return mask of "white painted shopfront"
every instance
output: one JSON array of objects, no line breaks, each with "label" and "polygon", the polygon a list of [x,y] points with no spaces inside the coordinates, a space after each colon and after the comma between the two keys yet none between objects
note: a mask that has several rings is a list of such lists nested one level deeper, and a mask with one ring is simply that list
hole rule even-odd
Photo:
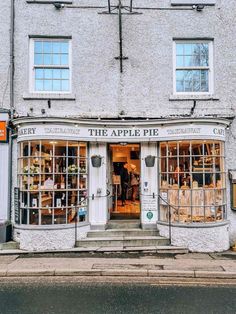
[{"label": "white painted shopfront", "polygon": [[[48,118],[40,119],[26,118],[13,121],[17,128],[17,155],[14,162],[18,162],[18,180],[14,182],[14,187],[19,188],[21,195],[19,208],[13,208],[12,216],[17,217],[14,235],[23,249],[61,249],[73,247],[75,240],[75,227],[77,227],[76,238],[84,237],[89,229],[105,229],[108,221],[111,217],[112,195],[114,191],[112,187],[112,166],[109,145],[118,144],[125,146],[129,144],[138,144],[140,148],[140,220],[142,228],[149,228],[157,225],[162,235],[169,237],[168,210],[171,210],[172,244],[188,246],[192,251],[220,251],[229,248],[228,221],[227,223],[226,180],[224,158],[225,129],[228,123],[225,119],[204,119],[119,121],[81,120]],[[101,167],[93,167],[91,160],[92,155],[102,157]],[[145,162],[146,156],[152,156],[155,160],[153,167],[148,167]],[[75,212],[79,220],[75,225]],[[174,170],[181,166],[183,170]],[[216,241],[220,235],[221,241]]]}]

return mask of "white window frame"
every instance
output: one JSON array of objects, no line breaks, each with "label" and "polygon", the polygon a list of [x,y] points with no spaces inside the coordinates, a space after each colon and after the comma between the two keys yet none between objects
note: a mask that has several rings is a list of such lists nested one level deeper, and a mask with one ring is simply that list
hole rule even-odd
[{"label": "white window frame", "polygon": [[[35,38],[30,38],[29,43],[29,89],[30,93],[41,94],[71,94],[72,90],[72,51],[71,38],[53,37],[52,38],[48,37],[33,37]],[[35,66],[34,63],[34,45],[35,41],[50,41],[48,42],[57,41],[66,41],[64,40],[68,41],[69,51],[69,59],[68,66],[54,65],[44,65],[40,66],[40,65]],[[63,69],[61,68],[69,69],[69,90],[67,91],[36,91],[35,88],[35,68],[49,68],[56,69],[54,68]]]},{"label": "white window frame", "polygon": [[[213,65],[213,41],[211,40],[199,40],[201,39],[196,40],[192,39],[193,40],[187,39],[189,40],[180,39],[178,40],[173,40],[173,89],[174,95],[212,95],[214,91],[214,83],[213,78],[214,80]],[[199,66],[193,67],[195,66],[189,67],[177,67],[176,64],[176,44],[180,44],[178,43],[186,44],[184,43],[202,44],[207,43],[209,46],[209,66]],[[207,69],[208,71],[208,84],[209,88],[208,92],[177,92],[176,89],[176,70],[180,69],[179,70],[184,69],[190,69],[203,70]]]}]

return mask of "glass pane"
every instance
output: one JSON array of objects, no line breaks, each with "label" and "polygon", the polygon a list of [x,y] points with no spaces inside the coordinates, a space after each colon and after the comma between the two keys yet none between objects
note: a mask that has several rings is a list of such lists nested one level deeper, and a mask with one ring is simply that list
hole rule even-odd
[{"label": "glass pane", "polygon": [[64,79],[69,79],[69,70],[67,69],[63,69],[59,71],[61,71],[61,78]]},{"label": "glass pane", "polygon": [[58,209],[54,209],[54,224],[65,224],[66,222],[66,209],[64,208],[60,208],[62,209],[56,208]]},{"label": "glass pane", "polygon": [[41,54],[35,54],[34,57],[34,64],[37,65],[43,65],[43,55]]},{"label": "glass pane", "polygon": [[69,174],[68,177],[68,184],[67,188],[70,189],[78,189],[78,175],[74,174]]},{"label": "glass pane", "polygon": [[52,55],[50,54],[44,54],[43,63],[45,65],[51,65],[52,63]]},{"label": "glass pane", "polygon": [[74,206],[76,206],[78,203],[78,192],[76,191],[69,191],[68,194],[68,205],[69,207]]},{"label": "glass pane", "polygon": [[78,156],[78,144],[76,143],[71,142],[73,143],[68,143],[68,156],[76,156],[74,157]]},{"label": "glass pane", "polygon": [[56,142],[55,143],[55,156],[66,156],[66,154],[67,142],[65,141],[58,141]]},{"label": "glass pane", "polygon": [[192,209],[192,222],[204,222],[205,220],[204,212],[204,208],[203,206],[201,207],[195,207],[195,205]]},{"label": "glass pane", "polygon": [[58,69],[53,69],[53,78],[56,79],[60,79],[61,78],[61,74],[62,70]]},{"label": "glass pane", "polygon": [[67,54],[63,54],[62,56],[61,54],[61,65],[68,65],[69,61],[68,60],[68,55]]},{"label": "glass pane", "polygon": [[68,53],[69,51],[69,43],[67,42],[61,42],[61,53]]},{"label": "glass pane", "polygon": [[168,156],[173,157],[171,156],[176,156],[177,154],[177,142],[169,142],[168,147]]},{"label": "glass pane", "polygon": [[201,87],[200,75],[200,71],[196,70],[195,70],[191,73],[193,73],[193,91],[198,92],[200,91]]},{"label": "glass pane", "polygon": [[43,79],[44,75],[44,70],[42,69],[35,69],[35,78],[38,79]]},{"label": "glass pane", "polygon": [[184,57],[182,56],[177,56],[176,59],[176,66],[179,67],[183,67],[184,65]]},{"label": "glass pane", "polygon": [[208,70],[201,70],[201,91],[207,91],[209,90],[208,83]]},{"label": "glass pane", "polygon": [[44,87],[43,80],[35,80],[35,91],[43,91],[44,89]]},{"label": "glass pane", "polygon": [[34,225],[38,225],[39,223],[39,210],[37,209],[33,209],[29,210],[29,224]]},{"label": "glass pane", "polygon": [[209,66],[209,44],[200,44],[200,48],[201,60],[200,65],[203,66]]},{"label": "glass pane", "polygon": [[53,80],[53,91],[60,91],[61,89],[61,81],[59,80]]},{"label": "glass pane", "polygon": [[179,43],[177,43],[176,46],[176,55],[184,55],[184,45]]},{"label": "glass pane", "polygon": [[42,46],[42,41],[35,41],[34,44],[34,49],[35,53],[42,53],[43,45]]},{"label": "glass pane", "polygon": [[47,79],[52,79],[52,72],[53,74],[52,69],[45,69],[44,72],[44,78]]},{"label": "glass pane", "polygon": [[58,175],[55,175],[55,187],[56,189],[60,189],[62,190],[66,189],[66,175],[62,174]]},{"label": "glass pane", "polygon": [[167,156],[167,144],[165,143],[160,143],[160,152],[161,156]]},{"label": "glass pane", "polygon": [[177,157],[174,157],[170,158],[169,156],[168,161],[168,171],[171,172],[175,172],[176,168],[178,165]]},{"label": "glass pane", "polygon": [[71,207],[73,208],[68,208],[68,210],[67,219],[68,223],[74,223],[77,216],[77,211],[75,207]]},{"label": "glass pane", "polygon": [[69,81],[65,80],[62,80],[61,83],[61,90],[64,91],[68,91],[69,89]]},{"label": "glass pane", "polygon": [[52,208],[48,208],[50,207],[43,209],[41,209],[40,213],[41,211],[41,224],[43,225],[47,225],[52,224]]},{"label": "glass pane", "polygon": [[53,53],[60,53],[60,49],[61,43],[59,42],[53,42]]},{"label": "glass pane", "polygon": [[54,54],[53,57],[53,65],[60,65],[60,55],[58,54]]},{"label": "glass pane", "polygon": [[52,51],[52,42],[46,41],[44,41],[43,44],[43,52],[46,53],[51,53]]},{"label": "glass pane", "polygon": [[45,80],[44,83],[44,90],[47,91],[52,91],[52,80]]},{"label": "glass pane", "polygon": [[54,195],[54,207],[58,208],[62,208],[66,207],[66,193],[63,191],[64,192],[60,191],[56,191]]},{"label": "glass pane", "polygon": [[190,43],[188,44],[184,44],[184,54],[187,55],[192,55],[192,44]]},{"label": "glass pane", "polygon": [[56,173],[65,173],[66,171],[66,158],[64,157],[56,157],[55,159],[54,168],[55,166],[54,171]]},{"label": "glass pane", "polygon": [[27,224],[28,210],[29,209],[23,208],[21,210],[21,224]]}]

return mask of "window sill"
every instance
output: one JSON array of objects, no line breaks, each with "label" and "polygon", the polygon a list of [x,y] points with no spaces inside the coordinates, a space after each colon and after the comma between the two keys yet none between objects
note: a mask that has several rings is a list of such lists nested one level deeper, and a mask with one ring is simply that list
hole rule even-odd
[{"label": "window sill", "polygon": [[219,101],[219,97],[218,97],[214,95],[208,94],[209,95],[205,94],[204,95],[198,94],[194,95],[194,94],[187,95],[181,94],[174,94],[169,96],[169,101],[182,101],[191,100],[206,101],[210,100],[215,101]]},{"label": "window sill", "polygon": [[26,100],[50,100],[75,100],[77,95],[69,93],[68,94],[58,93],[43,93],[45,94],[39,93],[25,93],[27,94],[23,94],[23,99]]}]

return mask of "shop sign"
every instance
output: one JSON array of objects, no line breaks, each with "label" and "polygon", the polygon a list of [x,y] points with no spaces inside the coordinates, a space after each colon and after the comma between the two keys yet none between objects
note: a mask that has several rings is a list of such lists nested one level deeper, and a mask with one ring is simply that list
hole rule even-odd
[{"label": "shop sign", "polygon": [[69,139],[91,141],[91,140],[116,142],[121,141],[127,142],[132,141],[155,141],[181,139],[214,139],[225,140],[225,127],[220,125],[197,123],[187,124],[181,123],[183,124],[163,125],[159,125],[155,127],[139,125],[131,127],[129,126],[114,127],[110,125],[98,127],[91,127],[84,125],[74,126],[50,124],[45,125],[41,124],[37,125],[30,125],[26,127],[20,127],[18,131],[18,139],[44,139],[48,138]]},{"label": "shop sign", "polygon": [[6,143],[7,141],[7,128],[6,121],[0,121],[0,142]]},{"label": "shop sign", "polygon": [[15,219],[15,223],[19,224],[20,222],[20,192],[18,187],[15,187],[14,190],[14,205]]}]

